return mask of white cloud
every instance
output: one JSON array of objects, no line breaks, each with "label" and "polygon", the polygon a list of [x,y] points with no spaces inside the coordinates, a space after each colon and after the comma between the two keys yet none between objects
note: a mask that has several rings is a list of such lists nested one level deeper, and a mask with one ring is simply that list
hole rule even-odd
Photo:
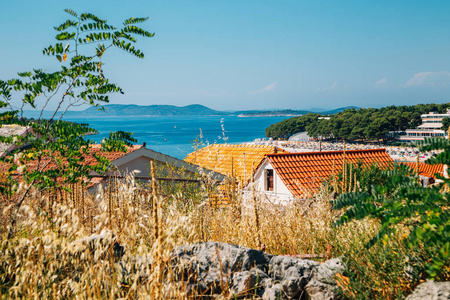
[{"label": "white cloud", "polygon": [[385,78],[383,78],[375,82],[375,88],[382,88],[387,86],[388,82],[389,81]]},{"label": "white cloud", "polygon": [[450,72],[445,71],[441,71],[439,72],[421,72],[414,75],[411,79],[406,82],[405,87],[420,86],[441,86],[450,85]]},{"label": "white cloud", "polygon": [[332,90],[337,88],[338,86],[338,81],[335,81],[333,84],[327,87],[320,89],[323,90]]},{"label": "white cloud", "polygon": [[249,95],[261,94],[263,93],[270,92],[275,90],[277,86],[277,82],[274,82],[261,89],[253,91],[248,92]]}]

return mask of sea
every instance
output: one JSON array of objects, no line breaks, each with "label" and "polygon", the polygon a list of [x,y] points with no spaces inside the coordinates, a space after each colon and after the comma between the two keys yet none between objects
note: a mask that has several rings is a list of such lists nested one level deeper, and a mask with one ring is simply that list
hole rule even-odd
[{"label": "sea", "polygon": [[133,132],[133,137],[137,139],[136,145],[146,143],[146,147],[153,150],[176,158],[183,159],[190,153],[201,147],[214,143],[243,143],[265,138],[265,129],[272,124],[281,121],[287,117],[249,117],[227,116],[120,116],[94,117],[82,116],[78,117],[72,116],[63,118],[64,120],[80,123],[87,123],[92,128],[98,130],[99,134],[86,137],[95,142],[99,142],[109,136],[109,132],[120,131]]}]

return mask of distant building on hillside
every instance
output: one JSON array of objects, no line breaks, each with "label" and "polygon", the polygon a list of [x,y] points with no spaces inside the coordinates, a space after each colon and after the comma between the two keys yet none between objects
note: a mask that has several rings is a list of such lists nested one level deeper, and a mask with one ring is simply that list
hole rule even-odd
[{"label": "distant building on hillside", "polygon": [[288,141],[293,142],[307,142],[311,140],[311,138],[308,134],[307,132],[299,132],[301,133],[297,133],[291,136]]},{"label": "distant building on hillside", "polygon": [[450,109],[447,109],[447,112],[444,114],[440,114],[436,112],[430,112],[429,114],[425,114],[421,115],[422,121],[422,125],[421,125],[414,129],[407,129],[405,135],[401,135],[399,138],[400,141],[409,142],[424,140],[424,138],[433,137],[440,137],[445,138],[446,134],[442,128],[444,119],[450,117]]}]

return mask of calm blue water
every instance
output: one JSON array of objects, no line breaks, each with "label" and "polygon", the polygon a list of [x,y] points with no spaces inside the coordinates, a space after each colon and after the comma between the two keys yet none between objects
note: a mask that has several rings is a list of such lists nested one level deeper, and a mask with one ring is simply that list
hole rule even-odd
[{"label": "calm blue water", "polygon": [[[151,117],[68,117],[63,119],[70,121],[88,124],[99,131],[98,135],[89,136],[90,139],[98,142],[109,135],[109,132],[119,130],[133,132],[138,144],[147,143],[147,148],[175,157],[182,159],[189,153],[194,152],[193,141],[202,134],[202,140],[204,144],[210,143],[224,143],[223,134],[224,132],[228,143],[237,143],[250,142],[257,138],[265,138],[265,129],[272,124],[282,120],[286,117],[254,117],[242,118],[236,116],[216,117],[212,116],[200,117],[187,116],[165,117]],[[225,131],[221,130],[223,125]]]}]

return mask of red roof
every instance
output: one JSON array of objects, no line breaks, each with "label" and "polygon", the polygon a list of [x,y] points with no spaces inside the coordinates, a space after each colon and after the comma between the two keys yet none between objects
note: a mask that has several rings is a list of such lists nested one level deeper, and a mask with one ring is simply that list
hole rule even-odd
[{"label": "red roof", "polygon": [[101,145],[99,144],[92,144],[90,150],[90,154],[84,158],[87,165],[93,165],[97,164],[97,162],[93,156],[94,154],[102,156],[106,158],[111,161],[111,162],[120,158],[143,147],[142,145],[135,145],[128,147],[126,152],[116,151],[107,152],[101,150]]},{"label": "red roof", "polygon": [[[444,177],[444,165],[442,164],[431,165],[420,161],[419,166],[419,175],[420,175],[428,177],[436,178],[435,174],[439,174]],[[417,163],[413,162],[403,162],[401,163],[407,165],[411,168],[416,172],[417,172]]]},{"label": "red roof", "polygon": [[[126,152],[116,151],[107,152],[101,150],[101,144],[91,144],[90,146],[89,154],[84,157],[84,165],[93,166],[97,164],[94,154],[105,157],[112,162],[122,157],[143,147],[142,145],[135,145],[128,147]],[[43,171],[54,169],[56,166],[54,159],[48,156],[41,156],[40,167],[44,166]],[[27,163],[28,169],[37,168],[37,160],[32,160]],[[5,163],[0,163],[0,171],[4,172],[9,169],[10,165]]]},{"label": "red roof", "polygon": [[[308,194],[312,195],[313,193],[317,192],[323,181],[329,178],[333,173],[333,164],[334,166],[334,174],[338,174],[342,170],[344,161],[344,151],[324,151],[322,152],[284,153],[267,155],[268,160],[285,185],[296,198],[305,198]],[[376,163],[382,167],[387,167],[394,162],[385,149],[370,149],[368,150],[355,150],[345,151],[345,160],[347,164],[350,163],[356,164],[361,161],[364,165],[368,165]]]}]

